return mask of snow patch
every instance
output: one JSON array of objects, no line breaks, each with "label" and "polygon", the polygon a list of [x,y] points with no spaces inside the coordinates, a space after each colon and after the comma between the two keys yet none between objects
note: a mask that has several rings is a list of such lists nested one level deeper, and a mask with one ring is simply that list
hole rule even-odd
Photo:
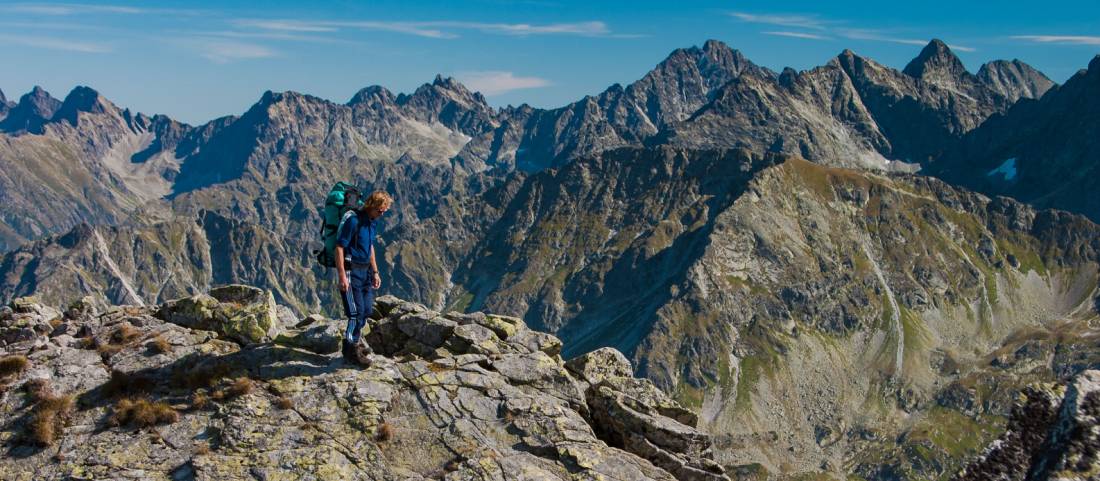
[{"label": "snow patch", "polygon": [[987,173],[987,176],[1002,175],[1005,181],[1011,181],[1015,179],[1017,173],[1016,164],[1016,158],[1009,158],[1002,163],[1001,165]]}]

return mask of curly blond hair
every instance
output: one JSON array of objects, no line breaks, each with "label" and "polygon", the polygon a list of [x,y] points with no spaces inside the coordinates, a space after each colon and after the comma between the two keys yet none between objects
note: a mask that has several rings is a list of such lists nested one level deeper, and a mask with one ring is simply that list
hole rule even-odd
[{"label": "curly blond hair", "polygon": [[392,197],[384,191],[379,190],[372,193],[367,197],[362,206],[363,210],[374,208],[382,208],[389,207],[393,202]]}]

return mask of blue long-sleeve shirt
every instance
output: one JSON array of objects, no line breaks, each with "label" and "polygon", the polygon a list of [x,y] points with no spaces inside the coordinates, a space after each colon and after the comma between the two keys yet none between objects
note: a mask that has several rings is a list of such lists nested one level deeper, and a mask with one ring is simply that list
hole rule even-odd
[{"label": "blue long-sleeve shirt", "polygon": [[342,224],[338,233],[337,244],[345,250],[345,258],[356,264],[369,264],[374,241],[380,224],[376,218],[373,222],[364,214],[357,214],[351,216]]}]

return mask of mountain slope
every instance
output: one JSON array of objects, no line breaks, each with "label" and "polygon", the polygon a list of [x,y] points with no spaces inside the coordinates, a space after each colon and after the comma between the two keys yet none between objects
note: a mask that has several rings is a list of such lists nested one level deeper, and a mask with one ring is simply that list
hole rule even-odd
[{"label": "mountain slope", "polygon": [[[1096,319],[1098,227],[1083,218],[1059,212],[1037,212],[1004,198],[992,201],[928,178],[885,176],[820,166],[797,159],[785,160],[733,152],[654,151],[622,150],[529,177],[490,233],[471,252],[453,277],[455,306],[522,313],[527,321],[558,334],[579,352],[610,344],[632,355],[643,374],[700,411],[709,430],[722,434],[727,464],[763,463],[769,470],[814,470],[824,463],[838,469],[853,462],[868,468],[900,460],[888,451],[875,459],[855,456],[877,445],[858,441],[860,431],[882,440],[920,426],[913,414],[931,412],[943,386],[964,377],[1015,333],[1072,319]],[[958,466],[965,451],[941,443],[930,447],[938,462]],[[791,449],[799,462],[785,468],[766,460],[785,459]],[[997,433],[992,430],[969,433],[979,444]],[[788,437],[761,442],[772,431],[791,433]]]},{"label": "mountain slope", "polygon": [[1080,71],[1062,86],[1051,89],[1038,101],[1022,101],[1002,116],[996,116],[965,137],[956,148],[946,154],[931,167],[930,173],[991,195],[1006,195],[1043,207],[1059,208],[1081,213],[1095,220],[1100,220],[1100,201],[1094,193],[1100,185],[1097,180],[1100,173],[1100,147],[1096,134],[1100,129],[1100,117],[1096,113],[1100,107],[1100,55],[1091,61],[1087,70]]},{"label": "mountain slope", "polygon": [[179,162],[169,151],[186,127],[162,116],[151,118],[119,109],[88,87],[77,87],[61,102],[55,101],[43,91],[37,90],[27,95],[5,120],[4,127],[20,129],[0,136],[0,201],[9,207],[0,216],[0,250],[7,250],[27,240],[65,231],[82,222],[110,224],[118,223],[139,206],[167,194]]}]

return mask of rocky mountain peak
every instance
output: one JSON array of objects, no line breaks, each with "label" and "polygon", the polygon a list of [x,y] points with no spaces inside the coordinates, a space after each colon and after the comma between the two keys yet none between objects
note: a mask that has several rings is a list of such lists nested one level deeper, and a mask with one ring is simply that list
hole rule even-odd
[{"label": "rocky mountain peak", "polygon": [[0,104],[7,104],[8,101],[3,91],[0,88]]},{"label": "rocky mountain peak", "polygon": [[915,78],[922,79],[934,76],[938,77],[957,78],[966,74],[966,69],[960,60],[942,40],[934,39],[902,70],[905,74]]},{"label": "rocky mountain peak", "polygon": [[0,125],[0,131],[9,132],[28,131],[26,132],[40,133],[43,124],[52,118],[61,105],[60,101],[52,97],[47,91],[36,85],[32,91],[22,96],[18,104],[12,108],[8,115]]},{"label": "rocky mountain peak", "polygon": [[366,103],[371,104],[392,104],[395,100],[393,93],[384,87],[377,85],[372,85],[359,90],[348,103],[349,106]]},{"label": "rocky mountain peak", "polygon": [[66,120],[75,126],[78,120],[78,114],[82,112],[95,114],[118,113],[118,108],[93,89],[85,86],[76,86],[65,98],[65,99],[54,115],[54,120]]},{"label": "rocky mountain peak", "polygon": [[1023,97],[1030,98],[1039,98],[1055,84],[1041,72],[1017,59],[1011,61],[997,60],[983,64],[978,71],[977,78],[985,85],[1003,95],[1008,99],[1013,102]]}]

